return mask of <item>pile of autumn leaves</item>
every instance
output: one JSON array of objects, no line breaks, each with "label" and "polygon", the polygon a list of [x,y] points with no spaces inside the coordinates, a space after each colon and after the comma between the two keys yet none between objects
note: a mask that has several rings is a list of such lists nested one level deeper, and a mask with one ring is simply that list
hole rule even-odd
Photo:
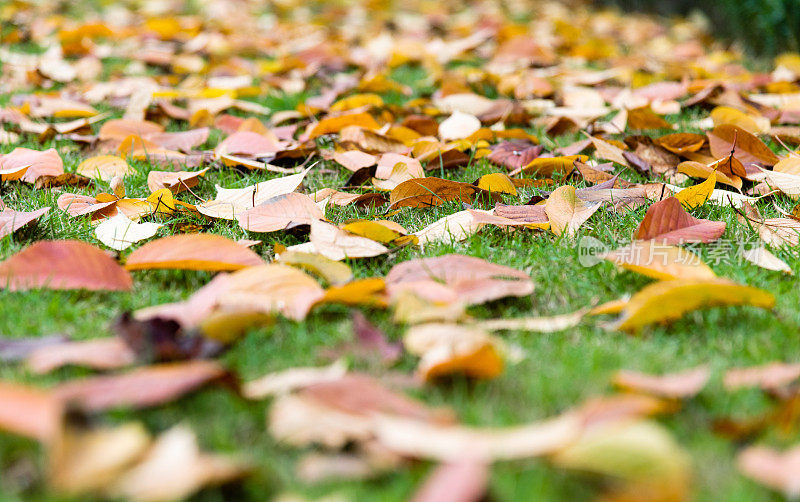
[{"label": "pile of autumn leaves", "polygon": [[[492,379],[521,353],[494,333],[505,330],[556,331],[575,326],[587,316],[620,314],[611,328],[634,332],[649,324],[674,320],[695,309],[718,305],[751,305],[772,309],[775,300],[770,293],[723,279],[679,244],[712,242],[723,234],[726,223],[693,218],[687,211],[704,204],[734,205],[771,246],[794,237],[795,219],[760,219],[750,197],[716,188],[717,180],[742,175],[792,195],[794,158],[777,159],[773,170],[763,169],[765,146],[757,137],[737,125],[720,124],[707,136],[680,134],[658,138],[663,148],[698,152],[707,142],[726,154],[707,164],[707,180],[684,189],[659,183],[636,185],[609,174],[585,155],[538,156],[542,149],[518,140],[499,143],[485,154],[500,166],[535,148],[539,151],[529,162],[509,169],[540,176],[580,176],[596,185],[578,190],[568,183],[527,204],[464,209],[413,234],[390,220],[359,220],[337,225],[325,219],[325,204],[355,204],[362,195],[329,188],[309,195],[297,191],[314,164],[244,189],[217,189],[217,198],[191,206],[173,196],[196,185],[205,171],[169,172],[147,179],[153,194],[145,199],[126,198],[121,179],[128,165],[119,155],[88,158],[79,170],[110,183],[113,191],[92,197],[62,192],[58,206],[75,217],[91,217],[100,242],[120,251],[157,233],[140,218],[183,211],[236,221],[248,231],[269,232],[305,225],[310,228],[308,243],[277,249],[274,262],[267,263],[245,243],[202,232],[159,238],[117,258],[86,242],[39,241],[0,263],[0,276],[10,291],[38,288],[124,291],[133,289],[132,271],[158,269],[204,270],[222,272],[184,302],[144,308],[118,325],[116,337],[86,341],[19,341],[15,357],[42,374],[70,363],[107,371],[144,363],[158,363],[118,374],[86,378],[44,390],[13,384],[0,384],[0,427],[44,442],[48,451],[51,488],[69,494],[89,493],[143,500],[160,500],[185,496],[203,486],[244,476],[250,467],[245,459],[201,453],[190,430],[181,425],[153,439],[137,422],[116,427],[87,427],[72,416],[119,407],[137,408],[162,404],[209,383],[230,381],[231,376],[214,361],[191,361],[218,353],[248,327],[268,322],[275,314],[302,321],[314,307],[329,303],[394,309],[394,320],[410,325],[402,341],[405,351],[419,358],[418,377],[428,382],[453,373]],[[699,392],[710,376],[706,368],[661,377],[628,372],[619,373],[615,383],[634,393],[593,400],[547,421],[505,429],[476,429],[460,426],[451,411],[432,409],[338,363],[328,368],[297,368],[234,387],[250,399],[275,398],[267,418],[271,434],[285,444],[322,446],[298,465],[298,475],[310,481],[345,476],[364,478],[420,458],[444,463],[419,492],[422,500],[455,478],[465,492],[485,490],[486,466],[494,461],[541,457],[559,466],[609,475],[616,495],[660,500],[685,498],[689,483],[689,460],[665,429],[646,418],[652,414],[676,412],[676,403]],[[356,279],[342,260],[380,256],[397,247],[465,239],[487,224],[518,231],[549,232],[568,239],[598,211],[617,212],[651,204],[629,246],[599,256],[658,280],[632,296],[575,313],[551,317],[477,320],[466,315],[466,307],[510,296],[530,296],[535,287],[527,273],[472,257],[456,255],[411,260],[395,265],[385,277]],[[332,154],[345,165],[359,160],[377,185],[390,182],[389,210],[404,207],[430,208],[455,200],[477,207],[483,201],[501,201],[535,181],[498,172],[467,183],[425,176],[418,158],[394,152],[371,154],[353,149]],[[23,180],[47,153],[18,149],[0,159],[4,175]],[[361,346],[380,353],[388,363],[397,359],[400,349],[362,319],[356,333]],[[742,470],[756,478],[784,460],[757,447],[741,454]],[[745,383],[773,390],[776,370],[781,376],[780,389],[794,366],[745,369]],[[44,215],[46,208],[29,213],[3,210],[5,234]],[[149,122],[109,121],[103,126],[124,127],[131,145]],[[607,140],[588,138],[600,158],[625,151]],[[367,204],[382,204],[380,191],[366,197]],[[234,132],[221,144],[232,145],[242,132]],[[460,140],[471,145],[487,140],[469,137]],[[37,159],[18,167],[18,157]],[[780,489],[790,480],[771,480]],[[336,133],[329,121],[324,133]]]}]

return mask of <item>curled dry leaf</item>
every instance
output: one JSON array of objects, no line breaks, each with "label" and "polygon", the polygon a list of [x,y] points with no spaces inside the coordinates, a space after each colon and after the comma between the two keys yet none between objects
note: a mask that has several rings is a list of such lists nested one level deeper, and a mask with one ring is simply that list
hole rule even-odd
[{"label": "curled dry leaf", "polygon": [[130,274],[103,251],[84,242],[69,240],[60,241],[40,241],[24,249],[0,263],[0,283],[10,291],[22,291],[39,288],[52,289],[75,289],[125,291],[132,289],[132,280]]},{"label": "curled dry leaf", "polygon": [[409,329],[404,336],[403,343],[408,352],[421,357],[417,370],[418,374],[425,380],[433,380],[439,377],[455,374],[463,374],[470,377],[487,379],[496,377],[502,373],[504,366],[501,343],[498,339],[477,327],[438,323],[418,325]]},{"label": "curled dry leaf", "polygon": [[313,221],[325,219],[324,214],[313,200],[306,195],[297,193],[289,193],[270,198],[250,209],[239,213],[236,218],[239,224],[243,229],[254,232],[270,232],[287,229],[300,225],[311,225]]},{"label": "curled dry leaf", "polygon": [[478,188],[470,184],[438,178],[430,177],[426,178],[415,178],[404,181],[396,186],[390,194],[390,209],[405,207],[434,207],[439,206],[449,201],[458,200],[465,203],[471,203]]},{"label": "curled dry leaf", "polygon": [[10,180],[19,179],[25,182],[34,183],[41,177],[46,176],[57,176],[64,173],[63,162],[57,151],[53,148],[43,151],[39,151],[26,148],[18,147],[8,154],[0,155],[0,174],[3,180],[9,179]]},{"label": "curled dry leaf", "polygon": [[768,292],[757,288],[740,285],[724,279],[706,279],[704,280],[674,280],[658,282],[647,286],[633,296],[625,306],[620,317],[611,327],[624,331],[636,332],[646,325],[673,321],[680,318],[686,313],[697,309],[718,306],[729,306],[748,305],[768,309],[774,308],[775,297]]},{"label": "curled dry leaf", "polygon": [[686,371],[661,375],[654,375],[627,370],[618,371],[613,378],[613,384],[625,390],[672,399],[690,398],[698,394],[706,385],[711,375],[710,370],[706,365]]},{"label": "curled dry leaf", "polygon": [[311,222],[310,242],[289,248],[294,251],[302,251],[320,254],[332,260],[339,261],[349,258],[360,258],[373,257],[386,253],[390,250],[374,240],[351,234],[329,223],[319,220],[315,220]]},{"label": "curled dry leaf", "polygon": [[575,234],[580,226],[592,216],[601,206],[601,204],[595,203],[588,203],[577,197],[575,187],[567,185],[558,188],[550,194],[545,205],[545,212],[550,222],[550,228],[553,233],[559,236],[564,234],[571,236]]},{"label": "curled dry leaf", "polygon": [[783,272],[790,275],[793,275],[793,271],[789,265],[763,247],[756,247],[742,251],[741,256],[746,260],[755,265],[768,270]]},{"label": "curled dry leaf", "polygon": [[199,183],[199,179],[205,175],[209,168],[206,168],[199,171],[159,171],[153,170],[148,173],[147,184],[148,188],[152,192],[165,188],[169,189],[172,193],[177,194],[194,187]]},{"label": "curled dry leaf", "polygon": [[390,297],[397,298],[403,291],[412,291],[421,297],[437,302],[461,302],[467,304],[477,304],[509,296],[525,296],[531,294],[535,288],[533,282],[525,272],[499,265],[477,258],[461,255],[451,254],[439,257],[410,260],[394,266],[386,277],[386,286]]},{"label": "curled dry leaf", "polygon": [[476,220],[468,209],[445,216],[414,234],[419,240],[418,245],[422,247],[429,243],[438,242],[455,242],[464,240],[478,231],[484,224]]},{"label": "curled dry leaf", "polygon": [[208,270],[212,271],[237,270],[247,267],[262,265],[263,261],[258,255],[246,247],[224,237],[213,234],[185,234],[165,237],[149,243],[139,248],[129,255],[126,264],[127,270],[167,269]]},{"label": "curled dry leaf", "polygon": [[702,205],[710,198],[716,183],[716,174],[712,173],[706,180],[699,184],[685,188],[676,193],[675,196],[682,205],[687,209],[693,209]]},{"label": "curled dry leaf", "polygon": [[118,251],[126,249],[135,243],[149,238],[154,236],[162,225],[155,223],[139,223],[132,221],[123,213],[119,213],[114,216],[105,220],[96,227],[94,232],[97,239],[107,246]]},{"label": "curled dry leaf", "polygon": [[735,125],[723,124],[717,126],[707,134],[711,153],[716,158],[728,157],[732,151],[734,156],[744,164],[759,162],[770,167],[777,163],[779,159],[775,153],[755,135]]},{"label": "curled dry leaf", "polygon": [[28,224],[37,220],[49,211],[51,207],[46,207],[32,211],[17,211],[6,208],[0,207],[0,239],[12,233]]},{"label": "curled dry leaf", "polygon": [[197,205],[197,210],[202,214],[210,217],[235,220],[239,214],[259,205],[273,197],[294,192],[300,185],[311,167],[299,173],[266,181],[240,189],[228,189],[217,186],[217,195],[215,199]]},{"label": "curled dry leaf", "polygon": [[347,264],[331,259],[319,254],[290,251],[286,250],[276,255],[276,261],[302,269],[320,277],[332,285],[343,285],[349,282],[353,279],[353,273],[351,268]]},{"label": "curled dry leaf", "polygon": [[726,226],[725,222],[712,221],[694,218],[685,211],[676,197],[669,197],[655,203],[650,207],[634,233],[634,238],[642,240],[653,240],[660,243],[674,245],[697,242],[712,242],[720,237],[724,233]]},{"label": "curled dry leaf", "polygon": [[620,267],[660,280],[681,279],[712,279],[716,277],[713,271],[696,255],[682,248],[649,240],[647,241],[634,241],[629,245],[597,256],[609,261]]}]

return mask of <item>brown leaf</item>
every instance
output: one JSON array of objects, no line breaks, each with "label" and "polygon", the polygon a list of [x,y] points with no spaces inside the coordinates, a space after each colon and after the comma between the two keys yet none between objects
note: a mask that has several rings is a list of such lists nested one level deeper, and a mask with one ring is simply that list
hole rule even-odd
[{"label": "brown leaf", "polygon": [[655,140],[658,145],[675,154],[682,155],[688,152],[696,152],[700,150],[705,143],[706,139],[703,135],[692,133],[676,133],[659,137]]},{"label": "brown leaf", "polygon": [[420,178],[410,179],[401,183],[394,188],[390,195],[390,210],[405,207],[433,207],[441,205],[448,201],[457,200],[466,203],[472,203],[475,194],[479,189],[471,184],[432,177]]},{"label": "brown leaf", "polygon": [[527,165],[541,154],[544,147],[524,141],[512,140],[491,146],[492,153],[487,156],[488,160],[494,163],[505,167],[510,170],[515,170]]},{"label": "brown leaf", "polygon": [[59,241],[39,241],[0,263],[0,281],[10,291],[22,291],[39,288],[52,289],[76,289],[126,291],[132,288],[132,280],[130,274],[100,249],[80,241],[68,240]]},{"label": "brown leaf", "polygon": [[127,257],[126,266],[127,270],[163,269],[208,270],[212,271],[237,270],[247,267],[260,265],[264,263],[258,255],[249,249],[227,238],[213,234],[198,233],[171,236],[162,238],[148,243],[137,249]]},{"label": "brown leaf", "polygon": [[735,158],[746,164],[756,162],[760,162],[768,166],[776,164],[779,160],[772,150],[755,135],[739,127],[729,124],[723,124],[716,127],[707,134],[712,155],[716,158],[728,157],[733,149]]},{"label": "brown leaf", "polygon": [[654,240],[664,244],[677,245],[694,242],[712,242],[723,235],[727,223],[693,218],[675,197],[670,197],[655,203],[650,207],[634,233],[634,238],[642,240]]},{"label": "brown leaf", "polygon": [[438,257],[410,260],[394,266],[386,277],[387,290],[392,297],[396,297],[404,291],[410,290],[431,301],[448,303],[458,301],[468,304],[477,304],[509,296],[525,296],[533,293],[534,285],[528,274],[518,270],[488,262],[474,257],[452,254]]}]

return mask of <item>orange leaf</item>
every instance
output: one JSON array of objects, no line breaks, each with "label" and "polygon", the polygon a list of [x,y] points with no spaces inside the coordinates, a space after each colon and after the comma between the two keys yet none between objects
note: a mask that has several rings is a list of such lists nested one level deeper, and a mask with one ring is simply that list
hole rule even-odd
[{"label": "orange leaf", "polygon": [[165,237],[148,243],[134,251],[127,259],[126,266],[127,270],[164,269],[206,270],[212,271],[235,270],[247,267],[262,265],[263,261],[256,253],[232,240],[213,234],[187,234]]}]

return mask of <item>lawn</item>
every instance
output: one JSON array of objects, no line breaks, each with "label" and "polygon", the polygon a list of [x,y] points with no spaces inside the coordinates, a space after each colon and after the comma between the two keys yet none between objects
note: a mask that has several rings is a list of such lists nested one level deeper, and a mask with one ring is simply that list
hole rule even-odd
[{"label": "lawn", "polygon": [[[776,495],[738,473],[734,460],[740,444],[714,432],[713,423],[716,419],[757,417],[773,405],[760,390],[725,391],[721,379],[725,369],[794,360],[800,351],[800,293],[795,278],[746,263],[725,246],[730,242],[757,242],[756,233],[729,207],[705,205],[691,211],[694,217],[727,222],[721,241],[691,247],[720,276],[773,293],[778,301],[773,312],[750,307],[715,308],[690,312],[674,324],[649,326],[635,336],[603,328],[604,317],[587,317],[577,327],[554,333],[515,331],[502,333],[503,340],[520,347],[525,357],[492,380],[473,380],[458,375],[408,392],[429,405],[451,407],[463,423],[476,426],[510,426],[553,416],[590,398],[615,392],[610,379],[621,368],[662,375],[708,363],[712,371],[711,381],[697,397],[686,401],[679,412],[657,417],[691,457],[695,500],[772,500]],[[384,277],[394,265],[415,258],[460,253],[529,272],[536,289],[530,297],[504,299],[469,308],[470,316],[481,318],[561,315],[632,294],[653,281],[605,262],[587,268],[578,261],[578,241],[589,235],[612,247],[628,243],[648,207],[625,212],[599,211],[573,237],[526,229],[512,232],[488,225],[462,241],[403,247],[375,258],[345,260],[357,278]],[[214,385],[162,406],[140,411],[115,410],[101,415],[105,424],[140,420],[154,433],[185,422],[197,432],[202,448],[216,452],[247,453],[255,470],[239,484],[202,490],[192,500],[261,500],[291,491],[313,499],[335,493],[351,500],[407,500],[434,467],[426,461],[364,481],[340,481],[311,486],[297,480],[293,469],[304,451],[277,443],[267,431],[265,419],[270,401],[247,401],[227,387]],[[112,323],[124,312],[187,298],[215,275],[204,271],[156,270],[133,272],[135,284],[131,292],[48,291],[0,292],[0,336],[12,339],[61,333],[80,340],[110,336]],[[353,338],[349,307],[323,304],[300,323],[280,317],[271,325],[250,328],[219,357],[225,366],[242,381],[294,367],[326,365],[332,361],[326,352]],[[600,476],[558,469],[540,459],[497,463],[492,469],[488,491],[490,500],[594,500],[606,481]],[[8,181],[0,186],[0,199],[18,211],[53,207],[39,222],[0,240],[0,259],[5,259],[41,239],[79,239],[101,247],[87,218],[73,218],[55,206],[59,192]],[[49,491],[43,479],[46,452],[37,442],[0,432],[0,500],[70,500]],[[158,236],[169,235],[178,223],[202,224],[204,231],[232,238],[262,239],[253,250],[266,259],[274,257],[274,244],[290,246],[308,240],[300,232],[248,233],[231,221],[161,215],[147,219],[165,224]],[[214,198],[215,184],[228,188],[243,187],[282,175],[214,166],[192,192],[202,199]],[[0,380],[46,386],[93,373],[74,366],[36,376],[19,364],[0,365]],[[459,201],[432,208],[404,208],[389,218],[412,232],[464,208]],[[431,92],[423,69],[412,63],[396,67],[391,78],[414,89],[411,96],[383,92],[386,102],[400,104]],[[85,158],[68,139],[49,139],[41,144],[30,134],[17,143],[0,145],[0,154],[20,146],[35,149],[57,148],[69,173]],[[344,185],[349,174],[330,160],[321,160],[304,180],[303,193]],[[427,174],[470,183],[482,176],[502,169],[484,159],[475,159],[465,167]],[[292,110],[315,91],[294,94],[277,91],[250,99],[275,111]],[[387,207],[368,209],[329,206],[325,216],[334,223],[383,217]],[[154,167],[145,161],[130,161],[135,173],[124,178],[128,196],[147,197],[147,173]],[[401,340],[406,327],[393,322],[391,310],[362,308],[368,319],[394,340]],[[504,196],[505,204],[523,204],[533,196],[568,183],[580,188],[591,186],[582,180],[557,178],[552,185],[522,188],[518,196]],[[693,124],[708,113],[695,107],[664,117],[680,131],[705,133]],[[783,449],[800,439],[796,426],[785,432],[768,429],[761,442]],[[584,138],[578,133],[549,137],[541,127],[528,127],[549,150]],[[797,249],[772,249],[795,271],[800,270]],[[412,374],[418,358],[405,354],[393,370]],[[646,178],[618,164],[614,171],[630,182],[645,182]],[[351,357],[351,368],[375,373],[375,366]],[[101,181],[95,187],[61,190],[93,195],[106,188]],[[780,193],[772,199],[781,208],[791,208],[795,203]],[[215,132],[201,149],[213,149],[223,136]],[[769,203],[758,205],[767,217],[780,216]],[[169,131],[189,130],[186,122],[172,121]],[[96,108],[120,118],[121,110],[103,105]],[[196,204],[194,195],[183,191],[177,199]],[[785,156],[785,149],[770,141],[772,150]],[[0,107],[10,104],[11,95],[0,98]],[[490,210],[493,205],[479,201],[477,207]],[[654,137],[671,131],[649,131]],[[469,62],[479,68],[484,59]],[[623,133],[606,137],[623,140]]]}]

